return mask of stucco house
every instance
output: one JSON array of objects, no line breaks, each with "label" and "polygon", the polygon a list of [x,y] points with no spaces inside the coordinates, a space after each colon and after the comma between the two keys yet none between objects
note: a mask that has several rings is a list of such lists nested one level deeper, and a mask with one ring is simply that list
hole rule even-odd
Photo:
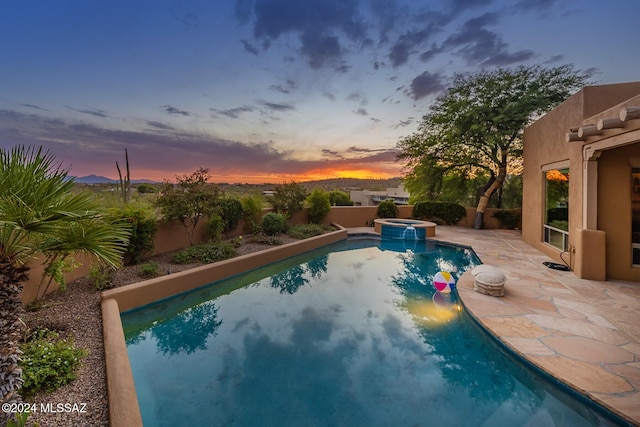
[{"label": "stucco house", "polygon": [[559,262],[566,261],[577,276],[584,279],[602,280],[613,279],[640,282],[640,81],[585,87],[524,130],[524,155],[522,236],[526,242]]}]

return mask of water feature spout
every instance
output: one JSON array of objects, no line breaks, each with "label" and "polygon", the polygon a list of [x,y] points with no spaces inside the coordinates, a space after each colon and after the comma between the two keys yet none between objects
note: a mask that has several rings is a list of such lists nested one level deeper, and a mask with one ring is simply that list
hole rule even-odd
[{"label": "water feature spout", "polygon": [[412,240],[417,240],[417,236],[416,229],[412,226],[407,226],[403,232],[402,239],[407,240],[407,239]]}]

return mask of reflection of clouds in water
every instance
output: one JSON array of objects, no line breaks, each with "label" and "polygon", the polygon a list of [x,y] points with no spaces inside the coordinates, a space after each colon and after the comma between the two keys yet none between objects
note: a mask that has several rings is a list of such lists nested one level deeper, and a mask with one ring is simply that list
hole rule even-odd
[{"label": "reflection of clouds in water", "polygon": [[[253,286],[238,289],[216,299],[217,316],[223,323],[217,326],[215,338],[209,335],[204,344],[199,340],[195,351],[171,359],[145,360],[146,379],[141,380],[147,394],[154,394],[155,408],[163,408],[176,392],[194,397],[204,392],[203,399],[193,403],[212,417],[205,420],[208,425],[282,425],[282,420],[303,425],[305,420],[321,421],[323,425],[413,425],[437,418],[439,425],[458,425],[461,419],[482,420],[514,393],[514,379],[511,375],[499,376],[498,367],[504,364],[500,356],[493,354],[473,330],[476,326],[459,324],[457,316],[435,328],[423,327],[416,323],[416,314],[429,315],[437,308],[432,301],[433,286],[424,286],[447,258],[446,253],[404,254],[388,251],[376,258],[373,264],[363,265],[363,259],[370,256],[366,249],[359,257],[330,255],[326,273],[323,263],[316,263],[315,275],[306,264],[301,264],[307,284],[289,293],[273,287],[270,278],[261,279]],[[525,420],[539,399],[525,396],[518,404]],[[179,378],[162,377],[173,370],[179,373]],[[147,348],[150,340],[139,340],[140,349]],[[344,280],[355,276],[361,278],[350,283]],[[165,413],[157,409],[158,415],[164,417]],[[420,301],[414,310],[412,303]]]}]

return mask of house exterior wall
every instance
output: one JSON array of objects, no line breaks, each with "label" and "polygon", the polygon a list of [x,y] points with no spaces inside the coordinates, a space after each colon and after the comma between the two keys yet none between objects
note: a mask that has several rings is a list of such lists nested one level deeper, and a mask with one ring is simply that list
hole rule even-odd
[{"label": "house exterior wall", "polygon": [[631,178],[630,180],[632,166],[629,160],[634,158],[640,163],[640,141],[632,145],[628,145],[618,148],[604,151],[598,161],[598,228],[606,232],[606,253],[607,277],[614,279],[640,281],[640,268],[630,267],[632,263],[630,250],[631,244]]},{"label": "house exterior wall", "polygon": [[583,92],[581,90],[558,107],[524,130],[524,154],[522,221],[523,240],[550,257],[557,262],[561,262],[559,250],[542,242],[545,213],[545,187],[544,170],[569,166],[570,171],[569,198],[569,231],[570,247],[575,244],[572,240],[576,229],[581,227],[582,205],[573,201],[582,194],[581,177],[581,148],[574,145],[568,145],[565,141],[565,135],[569,127],[582,121]]},{"label": "house exterior wall", "polygon": [[576,141],[566,142],[567,134],[583,126],[596,125],[600,118],[617,118],[622,108],[640,106],[640,82],[616,84],[586,87],[531,125],[524,131],[524,156],[522,225],[523,240],[556,261],[561,263],[560,250],[543,242],[543,226],[545,215],[545,186],[544,171],[551,169],[569,167],[569,253],[563,255],[578,277],[597,280],[614,279],[640,281],[640,269],[631,265],[631,203],[630,198],[631,166],[630,159],[637,157],[640,162],[640,120],[632,120],[625,122],[623,127],[602,130],[599,135],[588,136]]}]

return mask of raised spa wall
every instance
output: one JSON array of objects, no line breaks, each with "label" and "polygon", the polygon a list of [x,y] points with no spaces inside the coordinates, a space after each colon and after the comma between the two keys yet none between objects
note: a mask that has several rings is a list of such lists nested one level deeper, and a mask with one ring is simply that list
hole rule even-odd
[{"label": "raised spa wall", "polygon": [[[374,231],[380,234],[382,238],[401,239],[424,240],[428,237],[434,237],[436,233],[436,224],[432,222],[416,220],[402,219],[389,219],[382,218],[374,220]],[[415,234],[406,232],[409,226],[413,227]]]}]

